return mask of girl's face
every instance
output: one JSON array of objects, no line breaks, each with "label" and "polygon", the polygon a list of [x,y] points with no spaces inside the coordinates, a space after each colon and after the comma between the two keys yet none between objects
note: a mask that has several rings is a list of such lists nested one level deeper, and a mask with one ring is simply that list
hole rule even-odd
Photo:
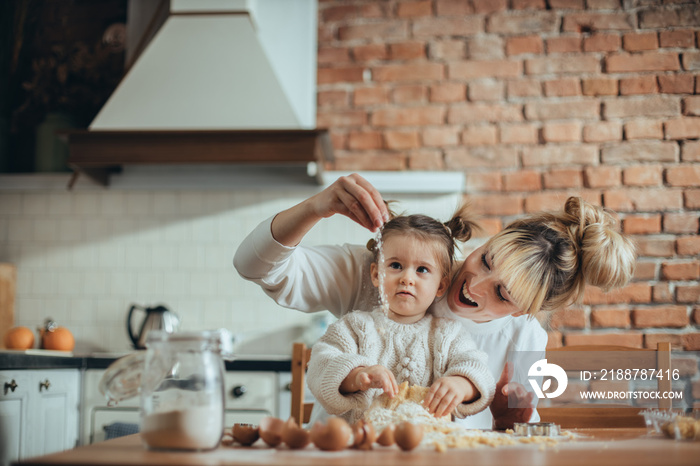
[{"label": "girl's face", "polygon": [[372,263],[371,268],[371,275],[374,286],[379,287],[379,273],[380,267],[385,271],[384,284],[384,291],[387,298],[389,309],[389,317],[396,322],[405,323],[411,323],[416,322],[422,318],[429,307],[437,296],[442,296],[448,287],[449,277],[444,277],[432,245],[410,236],[394,235],[385,239],[383,243],[384,259],[384,264]]},{"label": "girl's face", "polygon": [[510,315],[518,316],[522,314],[498,276],[489,253],[483,245],[470,254],[456,273],[448,291],[448,304],[453,313],[461,317],[467,318],[475,322],[486,322]]}]

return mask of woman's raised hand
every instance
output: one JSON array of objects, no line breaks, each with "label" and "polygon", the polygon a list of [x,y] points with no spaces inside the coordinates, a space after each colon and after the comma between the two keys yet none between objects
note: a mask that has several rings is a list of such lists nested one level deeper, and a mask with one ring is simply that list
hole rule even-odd
[{"label": "woman's raised hand", "polygon": [[309,199],[316,214],[320,217],[326,218],[336,214],[344,215],[371,231],[375,231],[383,225],[389,218],[388,210],[379,192],[366,180],[356,173],[348,176],[341,176],[331,185],[316,195]]}]

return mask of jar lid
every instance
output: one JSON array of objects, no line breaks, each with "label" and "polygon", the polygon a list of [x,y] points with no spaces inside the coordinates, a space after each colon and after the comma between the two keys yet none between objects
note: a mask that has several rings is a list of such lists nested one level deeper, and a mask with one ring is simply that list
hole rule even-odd
[{"label": "jar lid", "polygon": [[140,351],[123,357],[115,361],[107,368],[98,385],[99,390],[108,400],[110,405],[138,395],[141,383],[141,378],[145,365],[145,351]]}]

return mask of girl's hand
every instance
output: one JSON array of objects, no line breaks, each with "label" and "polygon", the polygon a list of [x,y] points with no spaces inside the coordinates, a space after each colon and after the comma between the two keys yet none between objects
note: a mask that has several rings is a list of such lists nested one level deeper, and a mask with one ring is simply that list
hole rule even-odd
[{"label": "girl's hand", "polygon": [[452,413],[459,404],[466,401],[471,401],[476,398],[477,392],[476,388],[472,382],[464,377],[460,376],[449,376],[437,379],[430,388],[424,399],[423,404],[431,415],[432,414],[436,417],[441,417],[446,415]]},{"label": "girl's hand", "polygon": [[398,385],[392,372],[383,366],[379,365],[366,367],[360,367],[353,369],[343,381],[340,388],[341,393],[352,393],[360,391],[365,391],[371,388],[381,388],[389,397],[393,398],[398,392]]},{"label": "girl's hand", "polygon": [[320,217],[326,218],[336,214],[344,215],[371,231],[375,231],[383,225],[389,218],[388,210],[379,192],[367,181],[358,174],[352,174],[348,176],[342,176],[324,190],[309,199],[313,210]]},{"label": "girl's hand", "polygon": [[522,385],[516,382],[508,382],[512,376],[512,364],[506,363],[500,378],[496,385],[496,389],[494,399],[489,407],[494,419],[494,429],[499,430],[512,429],[515,422],[528,422],[534,410],[534,393],[528,393]]}]

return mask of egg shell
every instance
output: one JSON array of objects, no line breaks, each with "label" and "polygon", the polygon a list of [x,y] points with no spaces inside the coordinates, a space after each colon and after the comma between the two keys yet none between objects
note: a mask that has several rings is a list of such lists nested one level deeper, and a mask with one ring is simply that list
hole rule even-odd
[{"label": "egg shell", "polygon": [[259,427],[254,425],[241,423],[236,423],[233,427],[232,432],[233,440],[245,446],[251,445],[257,441],[259,437]]},{"label": "egg shell", "polygon": [[275,447],[282,442],[282,434],[284,427],[284,421],[278,418],[268,416],[261,419],[259,425],[259,435],[268,446]]},{"label": "egg shell", "polygon": [[311,429],[311,440],[317,448],[327,451],[337,451],[345,449],[348,445],[352,435],[352,430],[349,424],[344,419],[337,417],[331,417],[326,423],[316,422]]},{"label": "egg shell", "polygon": [[377,437],[376,442],[383,446],[392,446],[395,442],[395,424],[389,424],[382,430],[381,434]]},{"label": "egg shell", "polygon": [[282,441],[291,449],[300,449],[305,447],[310,443],[311,439],[310,433],[297,424],[294,418],[289,418],[287,422],[285,422],[282,434]]},{"label": "egg shell", "polygon": [[376,432],[372,424],[362,419],[356,422],[352,427],[353,433],[353,447],[362,450],[370,450],[377,437]]},{"label": "egg shell", "polygon": [[406,421],[402,421],[397,426],[394,434],[396,443],[403,451],[409,451],[417,447],[420,443],[423,437],[423,428],[420,424],[416,424]]}]

